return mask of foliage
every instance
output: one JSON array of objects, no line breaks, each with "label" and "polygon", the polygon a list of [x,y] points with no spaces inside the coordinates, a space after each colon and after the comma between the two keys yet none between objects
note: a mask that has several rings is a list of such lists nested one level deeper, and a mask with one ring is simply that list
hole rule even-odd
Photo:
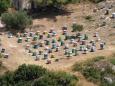
[{"label": "foliage", "polygon": [[[38,80],[36,80],[33,86],[74,86],[76,84],[76,80],[79,80],[75,77],[70,75],[63,72],[55,72],[53,73],[54,72],[50,73],[47,75]],[[45,82],[47,83],[44,83]]]},{"label": "foliage", "polygon": [[19,30],[23,30],[28,26],[32,24],[32,20],[31,19],[25,12],[19,11],[20,12],[8,13],[3,13],[1,16],[3,22],[5,23],[7,28],[10,29]]},{"label": "foliage", "polygon": [[12,72],[8,72],[4,75],[0,76],[0,86],[75,86],[77,81],[78,81],[78,77],[77,79],[75,76],[68,74],[64,72],[53,72],[49,71],[46,69],[40,66],[30,65],[26,65],[24,64],[20,66],[19,67],[16,71]]},{"label": "foliage", "polygon": [[83,25],[73,24],[72,27],[73,30],[71,31],[75,32],[79,31],[79,32],[83,30],[83,28],[84,30]]},{"label": "foliage", "polygon": [[0,14],[4,12],[9,8],[11,4],[10,5],[11,1],[12,0],[0,0]]},{"label": "foliage", "polygon": [[31,12],[33,12],[37,13],[35,12],[40,13],[38,12],[42,13],[46,12],[44,13],[49,12],[59,12],[57,13],[63,12],[67,12],[66,8],[65,10],[65,5],[71,3],[78,3],[82,0],[30,0],[31,4]]},{"label": "foliage", "polygon": [[18,81],[22,80],[26,81],[31,80],[38,78],[42,76],[46,73],[46,69],[43,68],[39,66],[33,66],[35,65],[26,66],[25,64],[21,66],[14,72],[15,78],[14,77],[15,81],[19,80]]}]

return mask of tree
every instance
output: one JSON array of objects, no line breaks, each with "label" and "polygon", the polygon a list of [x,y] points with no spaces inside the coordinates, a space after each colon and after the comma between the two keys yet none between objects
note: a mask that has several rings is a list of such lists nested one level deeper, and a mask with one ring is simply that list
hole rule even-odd
[{"label": "tree", "polygon": [[9,8],[11,4],[11,0],[0,0],[0,14],[7,10]]},{"label": "tree", "polygon": [[10,29],[19,30],[23,30],[27,27],[32,24],[32,19],[25,13],[27,12],[18,11],[20,12],[8,13],[4,13],[1,15],[1,19],[3,23],[5,23],[7,28]]}]

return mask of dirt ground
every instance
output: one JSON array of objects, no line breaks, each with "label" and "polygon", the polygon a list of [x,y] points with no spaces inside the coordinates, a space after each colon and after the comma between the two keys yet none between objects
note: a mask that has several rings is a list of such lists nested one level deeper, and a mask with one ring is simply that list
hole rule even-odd
[{"label": "dirt ground", "polygon": [[[69,5],[67,6],[70,11],[70,13],[62,15],[52,16],[51,17],[49,16],[44,18],[34,19],[33,21],[33,25],[34,31],[38,30],[42,32],[45,31],[49,30],[51,27],[55,27],[55,30],[60,31],[61,27],[66,23],[70,29],[73,21],[79,24],[83,24],[85,29],[84,32],[92,35],[95,32],[99,32],[100,35],[105,42],[106,40],[106,46],[105,50],[97,50],[97,51],[93,53],[89,53],[85,55],[82,54],[78,56],[70,58],[71,59],[62,59],[58,62],[52,62],[52,64],[45,64],[45,61],[43,60],[39,61],[35,61],[32,57],[31,55],[27,54],[22,44],[18,44],[16,41],[18,40],[14,37],[12,38],[8,38],[7,35],[4,35],[0,36],[0,37],[2,40],[3,47],[6,48],[7,52],[11,55],[10,56],[8,59],[2,58],[3,64],[4,65],[10,70],[14,70],[20,65],[25,63],[26,64],[31,64],[40,65],[49,69],[49,70],[53,70],[57,71],[57,70],[61,71],[65,71],[70,72],[70,69],[72,65],[76,62],[87,60],[88,58],[92,58],[96,56],[108,56],[115,52],[115,46],[113,43],[115,40],[115,28],[112,28],[112,25],[115,25],[115,20],[106,20],[107,22],[107,25],[103,27],[99,27],[100,22],[101,24],[100,17],[102,14],[103,16],[103,12],[101,11],[99,11],[95,13],[94,14],[93,9],[98,6],[96,6],[93,4],[85,3],[85,5],[83,4],[79,4]],[[97,86],[85,80],[83,76],[79,73],[75,73],[76,76],[77,74],[80,78],[79,85],[82,86]],[[84,18],[84,17],[88,15],[91,15],[94,21],[89,21]],[[112,12],[115,12],[115,6],[111,11],[110,15],[108,15],[105,17],[110,17]],[[57,56],[59,56],[58,54]],[[109,24],[108,22],[109,21]]]}]

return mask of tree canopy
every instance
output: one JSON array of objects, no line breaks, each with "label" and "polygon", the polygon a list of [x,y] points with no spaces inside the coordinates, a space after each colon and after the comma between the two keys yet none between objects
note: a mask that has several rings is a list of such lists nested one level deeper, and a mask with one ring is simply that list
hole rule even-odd
[{"label": "tree canopy", "polygon": [[33,8],[35,6],[37,8],[50,7],[62,8],[63,5],[70,3],[79,2],[81,0],[31,0],[29,1],[33,3],[32,6]]}]

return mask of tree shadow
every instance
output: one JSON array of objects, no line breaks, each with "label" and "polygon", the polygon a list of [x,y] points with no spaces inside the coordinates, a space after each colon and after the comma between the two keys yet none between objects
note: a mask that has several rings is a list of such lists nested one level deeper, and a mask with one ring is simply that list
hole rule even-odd
[{"label": "tree shadow", "polygon": [[73,12],[70,10],[65,9],[67,8],[60,9],[53,7],[49,7],[41,10],[34,10],[33,12],[33,10],[29,12],[29,15],[34,19],[38,19],[47,18],[49,20],[53,20],[55,23],[57,21],[56,16],[60,16],[58,15],[64,16],[68,16]]}]

